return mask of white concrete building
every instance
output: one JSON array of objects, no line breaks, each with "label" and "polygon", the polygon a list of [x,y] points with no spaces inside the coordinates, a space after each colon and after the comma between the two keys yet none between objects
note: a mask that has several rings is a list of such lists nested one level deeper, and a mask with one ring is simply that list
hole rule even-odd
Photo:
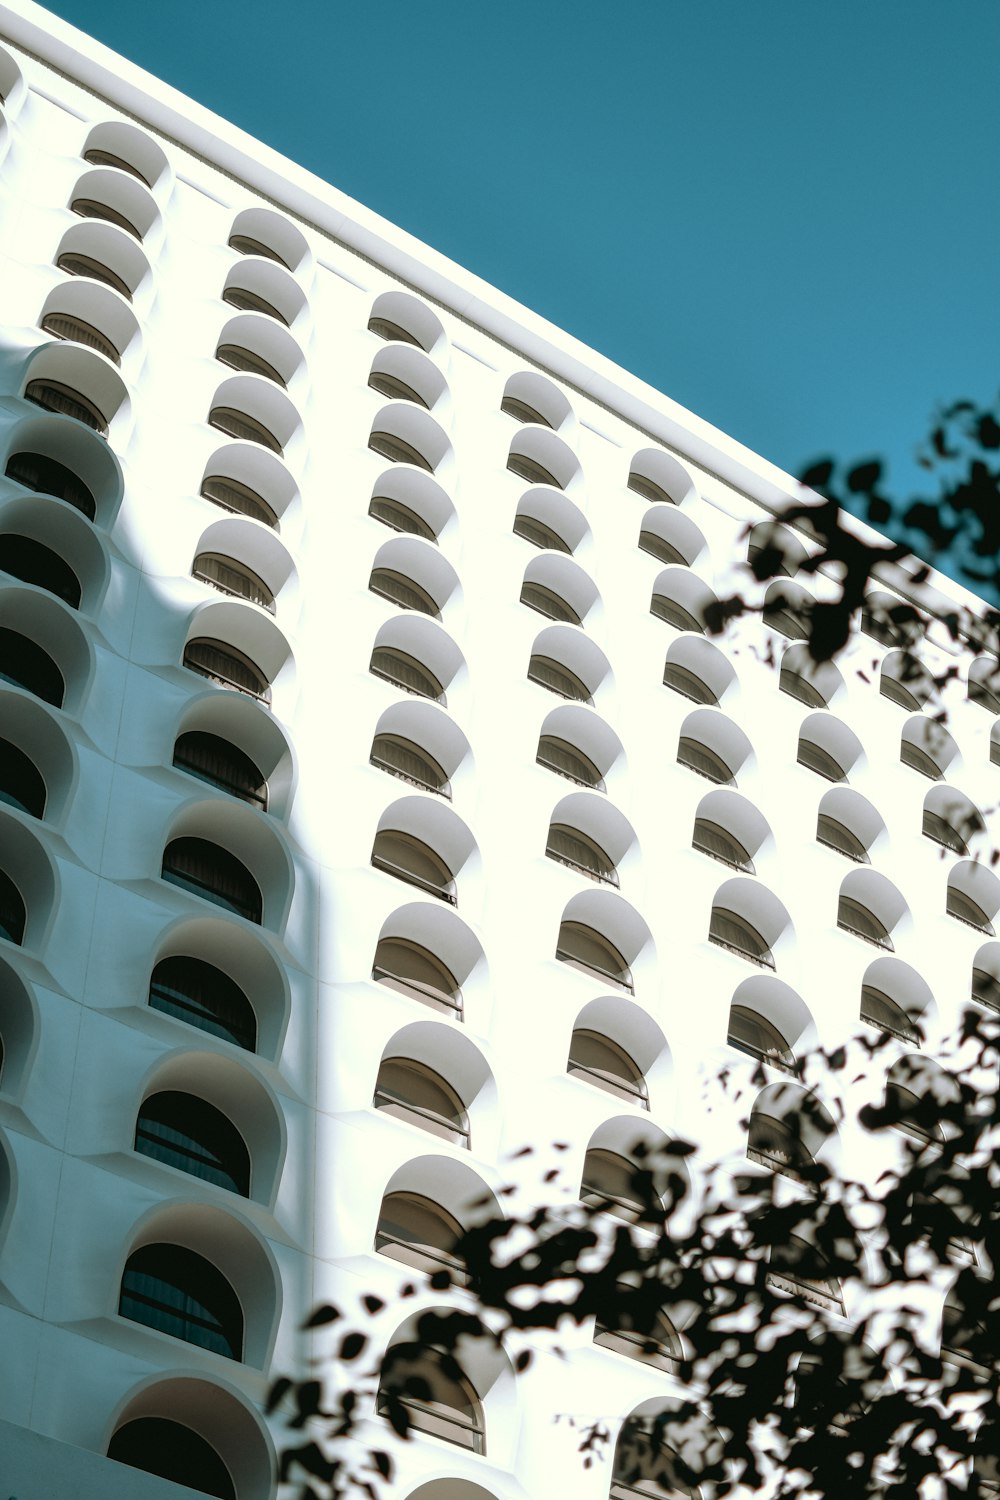
[{"label": "white concrete building", "polygon": [[[897,1030],[903,1059],[919,1017],[929,1057],[971,994],[997,1003],[1000,880],[974,859],[976,815],[996,798],[1000,703],[980,687],[931,609],[978,604],[940,577],[924,590],[927,663],[959,665],[941,732],[876,621],[833,667],[812,674],[779,609],[749,616],[712,641],[700,629],[703,606],[738,589],[762,599],[745,560],[797,486],[775,468],[434,252],[26,0],[0,6],[0,1493],[163,1500],[187,1490],[125,1464],[145,1461],[209,1494],[269,1500],[282,1433],[260,1414],[273,1375],[303,1368],[307,1309],[377,1291],[389,1304],[371,1331],[395,1342],[433,1295],[396,1303],[410,1261],[446,1257],[448,1226],[517,1175],[535,1192],[552,1142],[568,1141],[552,1201],[615,1182],[616,1162],[640,1136],[698,1135],[746,1166],[740,1104],[704,1116],[703,1081],[742,1049],[774,1056],[851,1038],[863,1017]],[[670,1371],[584,1329],[568,1365],[542,1350],[527,1374],[484,1365],[399,1454],[393,1500],[533,1500],[553,1490],[604,1500],[613,1465],[583,1469],[563,1413],[620,1423],[672,1396]],[[859,1174],[871,1143],[839,1137],[826,1147]],[[780,533],[791,567],[814,547],[807,534]],[[820,575],[784,587],[829,597],[836,582]],[[527,1141],[542,1150],[524,1166],[510,1159]]]}]

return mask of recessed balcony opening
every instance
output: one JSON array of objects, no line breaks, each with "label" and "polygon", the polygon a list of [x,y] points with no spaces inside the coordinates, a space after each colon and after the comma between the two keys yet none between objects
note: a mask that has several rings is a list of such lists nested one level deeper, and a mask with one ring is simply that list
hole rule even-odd
[{"label": "recessed balcony opening", "polygon": [[241,372],[259,375],[270,380],[282,388],[286,389],[286,381],[279,371],[266,359],[255,352],[237,344],[227,343],[219,345],[216,351],[216,359],[227,366]]},{"label": "recessed balcony opening", "polygon": [[839,899],[837,925],[841,929],[861,938],[889,952],[894,951],[892,939],[883,922],[861,902],[842,894]]},{"label": "recessed balcony opening", "polygon": [[279,253],[270,246],[255,238],[244,234],[232,233],[228,241],[229,247],[242,255],[263,257],[275,262],[288,270],[292,270]]},{"label": "recessed balcony opening", "polygon": [[613,862],[604,850],[591,838],[577,829],[564,824],[552,823],[549,828],[545,853],[550,858],[591,879],[615,886],[619,886],[619,876]]},{"label": "recessed balcony opening", "polygon": [[51,549],[33,538],[10,533],[0,534],[0,570],[29,584],[44,589],[77,610],[81,600],[81,584],[75,573],[66,561]]},{"label": "recessed balcony opening", "polygon": [[464,1285],[468,1279],[464,1264],[453,1249],[463,1233],[460,1223],[438,1204],[421,1194],[403,1191],[388,1194],[383,1198],[375,1240],[375,1251],[431,1275],[437,1272],[446,1272],[455,1284]]},{"label": "recessed balcony opening", "polygon": [[586,703],[592,703],[591,693],[581,679],[566,666],[548,657],[536,654],[530,658],[527,675],[529,680],[543,686],[565,698]]},{"label": "recessed balcony opening", "polygon": [[430,473],[434,472],[434,466],[416,447],[391,433],[383,431],[373,431],[369,438],[368,445],[372,451],[394,463],[410,464]]},{"label": "recessed balcony opening", "polygon": [[368,330],[383,340],[393,342],[402,342],[424,350],[424,345],[415,335],[401,325],[385,317],[373,316],[368,323]]},{"label": "recessed balcony opening", "polygon": [[136,1152],[173,1167],[211,1184],[244,1197],[249,1197],[251,1172],[250,1155],[243,1137],[226,1115],[206,1101],[184,1092],[167,1090],[152,1095],[143,1102],[137,1118],[134,1147]]},{"label": "recessed balcony opening", "polygon": [[242,989],[227,975],[210,963],[196,958],[179,955],[165,958],[156,965],[150,982],[149,1003],[151,1008],[174,1017],[204,1032],[250,1052],[255,1052],[257,1045],[257,1022],[254,1010]]},{"label": "recessed balcony opening", "polygon": [[146,1245],[128,1258],[122,1280],[119,1309],[120,1315],[186,1342],[237,1361],[243,1358],[244,1319],[240,1300],[227,1279],[206,1258],[183,1246],[174,1243]]},{"label": "recessed balcony opening", "polygon": [[257,312],[273,318],[286,327],[290,326],[290,319],[272,303],[259,294],[245,287],[230,285],[222,292],[222,300],[240,311]]},{"label": "recessed balcony opening", "polygon": [[386,829],[377,833],[370,860],[373,866],[453,905],[457,905],[457,894],[454,876],[443,859],[423,841],[407,833]]},{"label": "recessed balcony opening", "polygon": [[94,280],[113,289],[130,303],[132,302],[132,290],[119,275],[97,259],[83,254],[72,252],[64,252],[56,259],[56,267],[69,275]]},{"label": "recessed balcony opening", "polygon": [[816,839],[820,843],[861,864],[869,864],[871,859],[862,840],[850,829],[836,818],[821,812],[818,816]]},{"label": "recessed balcony opening", "polygon": [[368,514],[398,532],[422,537],[427,540],[436,543],[437,535],[427,521],[404,503],[394,498],[379,496],[373,496],[369,506]]},{"label": "recessed balcony opening", "polygon": [[200,495],[230,513],[247,516],[264,524],[273,529],[277,528],[278,520],[274,510],[257,492],[239,481],[221,476],[207,476],[202,483]]},{"label": "recessed balcony opening", "polygon": [[429,410],[429,404],[420,393],[405,381],[385,371],[373,370],[369,377],[368,384],[370,388],[388,399],[409,401]]},{"label": "recessed balcony opening", "polygon": [[519,601],[550,619],[581,626],[582,621],[576,610],[554,590],[536,582],[526,580],[522,585]]},{"label": "recessed balcony opening", "polygon": [[545,485],[557,489],[563,489],[559,480],[540,462],[523,453],[511,452],[508,458],[506,467],[510,472],[530,484]]},{"label": "recessed balcony opening", "polygon": [[383,1059],[377,1079],[373,1101],[374,1107],[454,1145],[468,1149],[470,1144],[470,1131],[468,1114],[458,1095],[440,1075],[426,1065],[410,1059],[396,1057]]},{"label": "recessed balcony opening", "polygon": [[729,830],[706,818],[696,818],[692,842],[692,847],[718,860],[739,871],[751,874],[755,873],[753,860],[736,837]]},{"label": "recessed balcony opening", "polygon": [[268,803],[268,790],[266,780],[251,758],[226,739],[214,734],[202,731],[190,731],[179,736],[175,744],[173,765],[198,778],[266,812]]},{"label": "recessed balcony opening", "polygon": [[140,1417],[126,1423],[113,1434],[107,1453],[109,1459],[220,1500],[238,1500],[237,1492],[228,1469],[213,1446],[204,1438],[181,1423],[161,1417]]},{"label": "recessed balcony opening", "polygon": [[269,707],[271,699],[271,690],[263,673],[250,659],[230,645],[208,638],[195,638],[185,646],[183,665],[224,688],[243,693]]},{"label": "recessed balcony opening", "polygon": [[735,777],[721,756],[704,744],[689,737],[681,736],[678,745],[677,763],[703,776],[714,783],[724,785],[736,785]]},{"label": "recessed balcony opening", "polygon": [[592,1146],[586,1153],[581,1182],[580,1198],[583,1203],[631,1223],[649,1218],[652,1205],[649,1194],[642,1190],[640,1179],[645,1176],[633,1162],[613,1151]]},{"label": "recessed balcony opening", "polygon": [[377,946],[372,973],[372,979],[460,1020],[463,1014],[462,992],[455,977],[441,960],[424,947],[408,939],[389,936],[382,938]]},{"label": "recessed balcony opening", "polygon": [[6,872],[0,869],[0,937],[18,946],[23,943],[27,917],[25,902],[16,884]]},{"label": "recessed balcony opening", "polygon": [[541,735],[536,754],[536,762],[581,786],[606,791],[605,783],[597,767],[578,748],[555,736]]},{"label": "recessed balcony opening", "polygon": [[414,695],[428,698],[443,704],[446,700],[443,687],[426,666],[408,654],[393,647],[376,647],[373,651],[369,669],[373,674]]},{"label": "recessed balcony opening", "polygon": [[862,987],[860,1010],[861,1020],[879,1030],[890,1034],[909,1044],[919,1046],[921,1041],[920,1031],[903,1008],[895,1000],[873,985],[865,983]]},{"label": "recessed balcony opening", "polygon": [[727,1038],[728,1044],[758,1061],[778,1067],[787,1072],[797,1072],[797,1065],[794,1053],[778,1029],[763,1016],[747,1007],[735,1004],[731,1006]]},{"label": "recessed balcony opening", "polygon": [[262,923],[263,901],[259,886],[241,860],[227,850],[208,840],[196,837],[181,837],[171,841],[165,848],[161,873],[163,879],[257,925]]},{"label": "recessed balcony opening", "polygon": [[44,815],[47,793],[44,779],[32,760],[21,748],[4,738],[0,738],[0,801],[40,820]]},{"label": "recessed balcony opening", "polygon": [[515,516],[513,527],[514,534],[542,549],[550,549],[571,555],[572,549],[562,537],[551,527],[532,516],[519,512]]},{"label": "recessed balcony opening", "polygon": [[710,920],[709,941],[759,966],[771,969],[775,969],[775,960],[767,942],[750,922],[738,913],[713,906]]},{"label": "recessed balcony opening", "polygon": [[574,921],[563,921],[560,927],[556,950],[556,958],[590,976],[603,981],[610,981],[634,994],[634,980],[629,966],[624,957],[607,937],[582,923]]},{"label": "recessed balcony opening", "polygon": [[117,366],[121,365],[121,353],[108,338],[92,325],[81,319],[66,314],[51,312],[43,318],[40,326],[42,330],[62,340],[78,343],[95,350],[111,360]]},{"label": "recessed balcony opening", "polygon": [[226,435],[235,439],[256,442],[282,457],[284,453],[283,446],[270,430],[261,422],[248,414],[226,406],[217,406],[212,409],[209,415],[209,424]]},{"label": "recessed balcony opening", "polygon": [[[455,1366],[454,1357],[434,1348],[419,1344],[391,1346],[386,1357],[386,1365],[392,1364],[390,1374],[384,1365],[375,1408],[381,1416],[388,1416],[390,1397],[405,1408],[411,1431],[422,1432],[477,1454],[486,1453],[483,1409],[472,1385]],[[411,1389],[426,1391],[426,1398],[400,1393]]]},{"label": "recessed balcony opening", "polygon": [[80,217],[104,221],[122,229],[137,241],[142,242],[143,236],[135,224],[119,211],[100,201],[84,197],[78,197],[71,202],[71,210]]},{"label": "recessed balcony opening", "polygon": [[649,1109],[648,1087],[642,1071],[624,1048],[606,1036],[586,1028],[576,1028],[572,1034],[567,1065],[567,1073],[584,1081],[605,1092],[645,1110]]},{"label": "recessed balcony opening", "polygon": [[234,558],[214,553],[202,553],[195,558],[192,573],[195,578],[210,585],[221,593],[245,600],[266,610],[273,615],[276,611],[275,599],[267,585],[248,567]]},{"label": "recessed balcony opening", "polygon": [[125,172],[143,184],[147,189],[153,186],[144,174],[134,165],[120,156],[106,150],[90,146],[83,154],[83,160],[91,165],[109,167]]},{"label": "recessed balcony opening", "polygon": [[370,755],[370,763],[415,786],[451,798],[451,788],[448,778],[443,770],[428,752],[411,741],[394,734],[380,734],[374,739]]},{"label": "recessed balcony opening", "polygon": [[372,570],[368,585],[372,592],[404,608],[418,611],[436,619],[440,618],[440,612],[436,602],[430,594],[412,579],[393,569],[380,567]]},{"label": "recessed balcony opening", "polygon": [[78,391],[59,382],[39,379],[28,382],[24,394],[25,398],[46,410],[74,418],[106,438],[108,431],[108,421],[97,407]]},{"label": "recessed balcony opening", "polygon": [[506,394],[501,401],[501,411],[520,423],[527,424],[536,424],[551,428],[553,424],[536,409],[525,401]]},{"label": "recessed balcony opening", "polygon": [[0,681],[5,681],[24,689],[44,701],[58,708],[62,707],[65,690],[65,683],[61,672],[47,652],[35,642],[22,634],[7,627],[0,627]]}]

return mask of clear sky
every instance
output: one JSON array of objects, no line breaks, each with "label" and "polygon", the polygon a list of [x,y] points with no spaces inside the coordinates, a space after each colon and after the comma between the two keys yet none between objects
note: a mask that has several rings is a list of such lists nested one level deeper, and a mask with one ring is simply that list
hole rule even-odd
[{"label": "clear sky", "polygon": [[910,457],[936,402],[963,396],[988,402],[1000,384],[1000,191],[1000,0],[519,0],[380,0],[166,0],[51,0],[50,8],[467,267],[792,472],[819,455],[888,456],[900,493],[919,482]]}]

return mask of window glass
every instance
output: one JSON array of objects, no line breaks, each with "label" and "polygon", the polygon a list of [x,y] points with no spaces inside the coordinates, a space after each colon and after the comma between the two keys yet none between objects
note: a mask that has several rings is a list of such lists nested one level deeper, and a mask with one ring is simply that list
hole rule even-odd
[{"label": "window glass", "polygon": [[524,454],[511,452],[507,461],[507,469],[517,476],[532,484],[540,484],[562,489],[561,485],[554,475],[542,464]]},{"label": "window glass", "polygon": [[250,1190],[250,1157],[244,1140],[232,1122],[218,1109],[197,1097],[178,1091],[163,1091],[146,1098],[138,1114],[135,1138],[135,1151],[210,1183],[246,1197]]},{"label": "window glass", "polygon": [[470,1145],[468,1115],[459,1097],[441,1076],[425,1065],[406,1058],[386,1058],[380,1066],[373,1099],[374,1107],[456,1145],[466,1147]]},{"label": "window glass", "polygon": [[46,788],[44,780],[33,762],[20,748],[4,738],[0,738],[0,801],[37,818],[43,818],[46,799]]},{"label": "window glass", "polygon": [[256,1050],[257,1034],[256,1014],[242,989],[226,974],[206,961],[183,955],[166,957],[156,965],[151,978],[149,1000],[151,1008],[175,1017],[209,1034],[252,1052]]},{"label": "window glass", "polygon": [[96,505],[93,494],[80,478],[69,468],[47,455],[24,451],[11,455],[6,466],[6,475],[20,484],[37,492],[51,495],[67,502],[93,522],[96,514]]},{"label": "window glass", "polygon": [[151,1244],[130,1255],[122,1279],[119,1312],[123,1316],[187,1342],[239,1361],[242,1357],[243,1315],[239,1300],[226,1278],[205,1258],[178,1244]]},{"label": "window glass", "polygon": [[259,887],[244,864],[227,850],[207,840],[194,837],[183,837],[172,840],[163,853],[162,878],[252,922],[260,924],[262,919],[262,899]]},{"label": "window glass", "polygon": [[45,589],[75,609],[79,607],[81,596],[81,586],[76,574],[65,560],[50,548],[33,538],[10,533],[0,534],[0,569],[26,583]]},{"label": "window glass", "polygon": [[174,747],[173,764],[198,778],[266,811],[268,792],[266,780],[250,757],[230,742],[220,736],[202,731],[190,731],[179,736]]},{"label": "window glass", "polygon": [[5,681],[29,691],[42,700],[56,707],[62,706],[65,689],[63,676],[50,656],[32,640],[16,631],[0,625],[0,681]]},{"label": "window glass", "polygon": [[144,1417],[128,1422],[115,1433],[108,1448],[108,1458],[221,1500],[237,1500],[235,1487],[227,1469],[213,1447],[202,1437],[181,1424],[164,1418]]},{"label": "window glass", "polygon": [[462,1015],[462,993],[455,978],[440,959],[418,944],[404,938],[386,937],[379,940],[373,964],[372,978],[407,995],[414,996],[436,1009],[452,1014],[459,1020]]}]

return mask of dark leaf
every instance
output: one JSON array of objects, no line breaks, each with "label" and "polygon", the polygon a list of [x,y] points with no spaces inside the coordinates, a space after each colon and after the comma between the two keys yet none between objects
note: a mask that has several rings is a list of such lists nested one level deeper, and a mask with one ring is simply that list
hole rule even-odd
[{"label": "dark leaf", "polygon": [[268,1392],[265,1408],[265,1412],[268,1416],[274,1412],[286,1394],[291,1390],[293,1383],[289,1377],[281,1377],[273,1382]]},{"label": "dark leaf", "polygon": [[874,460],[870,460],[854,468],[847,473],[845,482],[848,490],[854,493],[868,494],[875,489],[881,477],[883,468],[881,462]]},{"label": "dark leaf", "polygon": [[301,1324],[302,1330],[323,1326],[339,1319],[342,1315],[338,1308],[332,1305],[326,1305],[318,1308]]},{"label": "dark leaf", "polygon": [[799,475],[799,480],[801,484],[809,488],[821,490],[828,484],[834,471],[834,463],[827,458],[814,463]]},{"label": "dark leaf", "polygon": [[383,1309],[386,1304],[381,1298],[371,1294],[366,1294],[362,1299],[365,1309],[369,1314],[374,1315]]},{"label": "dark leaf", "polygon": [[341,1342],[337,1354],[337,1358],[345,1362],[353,1361],[363,1353],[368,1344],[368,1338],[359,1332],[353,1332],[346,1335]]}]

